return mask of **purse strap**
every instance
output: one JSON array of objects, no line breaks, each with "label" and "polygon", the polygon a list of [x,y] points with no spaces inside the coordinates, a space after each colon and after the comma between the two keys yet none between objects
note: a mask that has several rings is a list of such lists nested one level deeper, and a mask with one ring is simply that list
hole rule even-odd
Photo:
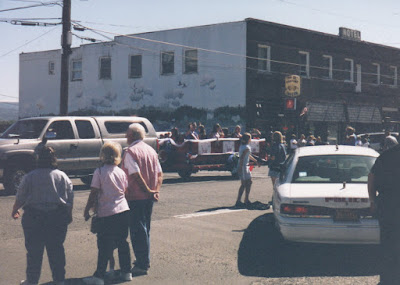
[{"label": "purse strap", "polygon": [[[97,215],[98,205],[98,201],[100,192],[99,194],[98,192],[96,199],[95,198],[95,203],[93,209],[94,215]],[[98,168],[100,177],[101,177],[101,167]],[[101,192],[101,178],[100,181],[100,189],[99,189]]]}]

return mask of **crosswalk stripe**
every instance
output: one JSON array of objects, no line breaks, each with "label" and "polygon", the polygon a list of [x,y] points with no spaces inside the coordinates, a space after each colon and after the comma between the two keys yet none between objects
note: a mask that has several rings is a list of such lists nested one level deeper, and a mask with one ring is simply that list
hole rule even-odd
[{"label": "crosswalk stripe", "polygon": [[181,218],[181,219],[197,217],[204,216],[221,214],[228,213],[244,211],[246,209],[221,209],[219,210],[203,212],[200,212],[188,214],[179,215],[173,216],[176,218]]}]

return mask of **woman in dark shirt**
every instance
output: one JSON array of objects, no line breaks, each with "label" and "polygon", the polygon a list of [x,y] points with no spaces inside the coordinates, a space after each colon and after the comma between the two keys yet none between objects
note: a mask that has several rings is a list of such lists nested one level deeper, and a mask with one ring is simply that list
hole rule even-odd
[{"label": "woman in dark shirt", "polygon": [[269,159],[269,171],[268,176],[271,177],[272,185],[274,185],[277,178],[279,177],[280,173],[280,168],[281,166],[284,162],[286,158],[286,152],[285,147],[283,143],[283,137],[281,133],[282,132],[277,131],[273,133],[273,144],[271,148]]}]

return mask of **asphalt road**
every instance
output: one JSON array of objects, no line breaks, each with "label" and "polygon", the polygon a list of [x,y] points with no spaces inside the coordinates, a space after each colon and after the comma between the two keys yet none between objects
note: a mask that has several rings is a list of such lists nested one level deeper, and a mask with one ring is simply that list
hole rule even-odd
[{"label": "asphalt road", "polygon": [[[274,228],[271,209],[267,209],[266,203],[271,199],[272,188],[270,179],[266,176],[267,168],[261,167],[253,171],[254,182],[250,199],[254,202],[254,209],[237,209],[233,208],[240,182],[232,179],[227,172],[203,172],[196,174],[189,180],[183,180],[176,174],[166,174],[160,201],[154,206],[151,236],[151,268],[147,276],[135,277],[133,281],[123,284],[378,284],[378,275],[377,247],[369,246],[346,246],[284,243]],[[75,196],[74,221],[70,226],[65,244],[67,259],[67,284],[83,284],[79,279],[92,275],[95,269],[97,257],[96,237],[89,232],[89,224],[84,222],[82,214],[88,195],[87,187],[78,180],[74,180]],[[15,196],[4,196],[0,185],[0,285],[17,284],[25,275],[25,252],[23,234],[20,221],[15,221],[9,216]],[[51,284],[51,274],[45,257],[42,269],[41,284]]]}]

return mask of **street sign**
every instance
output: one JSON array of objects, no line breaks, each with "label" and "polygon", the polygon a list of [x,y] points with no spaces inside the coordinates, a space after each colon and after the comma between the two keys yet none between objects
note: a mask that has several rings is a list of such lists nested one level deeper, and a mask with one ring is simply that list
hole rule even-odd
[{"label": "street sign", "polygon": [[296,75],[290,75],[285,77],[285,95],[291,97],[295,97],[300,96],[301,90],[301,80],[300,76]]}]

